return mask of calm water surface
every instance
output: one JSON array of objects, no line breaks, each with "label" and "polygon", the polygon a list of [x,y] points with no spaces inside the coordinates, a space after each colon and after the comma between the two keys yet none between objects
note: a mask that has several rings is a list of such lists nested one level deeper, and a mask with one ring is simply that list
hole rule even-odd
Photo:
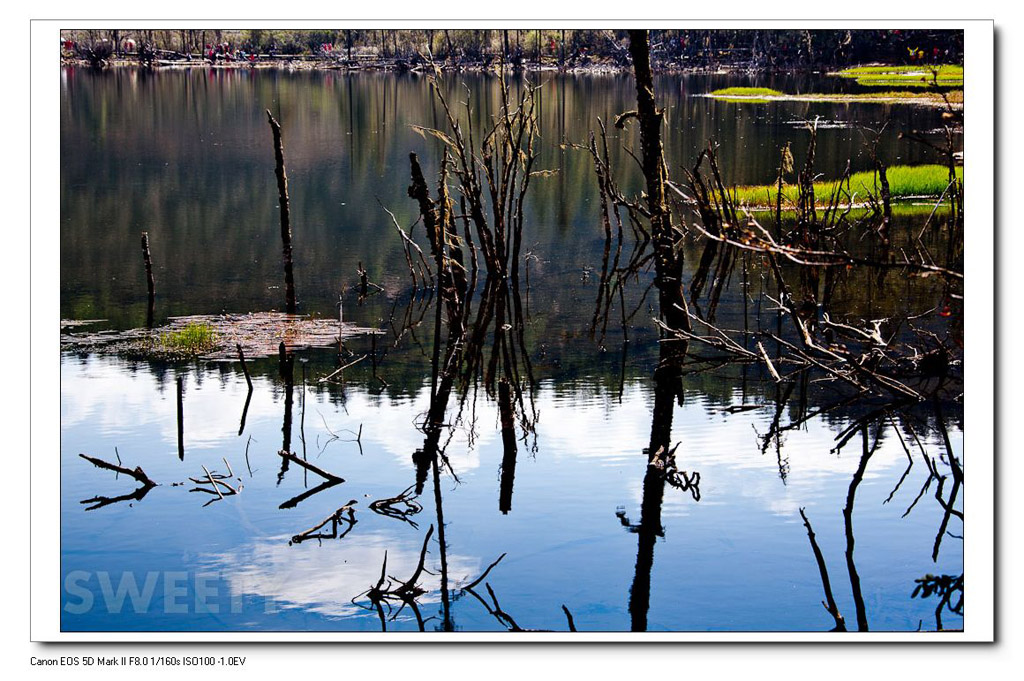
[{"label": "calm water surface", "polygon": [[[533,430],[517,430],[518,454],[508,461],[497,406],[482,388],[452,399],[442,443],[452,468],[426,484],[411,524],[370,511],[371,501],[397,496],[416,482],[415,452],[425,444],[421,426],[430,403],[433,312],[427,295],[412,295],[397,234],[381,203],[409,228],[417,210],[406,194],[409,151],[418,153],[429,176],[436,171],[439,147],[410,127],[443,123],[427,80],[415,75],[206,71],[95,73],[67,68],[61,80],[61,316],[125,329],[145,324],[147,298],[137,235],[148,230],[156,266],[157,315],[260,311],[282,307],[276,186],[265,108],[283,122],[291,194],[297,285],[302,312],[334,317],[342,295],[346,319],[385,330],[378,340],[350,339],[344,353],[386,352],[375,379],[366,361],[346,371],[343,384],[318,380],[352,358],[330,349],[300,353],[290,386],[272,360],[251,361],[252,397],[238,363],[156,363],[69,352],[61,355],[61,477],[62,621],[63,630],[274,630],[381,631],[382,619],[366,593],[385,571],[397,583],[411,577],[432,526],[416,607],[383,609],[387,630],[506,630],[511,619],[521,628],[566,631],[565,605],[580,631],[732,631],[820,631],[836,624],[822,606],[822,580],[800,511],[812,522],[839,609],[854,629],[856,580],[872,631],[936,629],[936,599],[911,598],[916,578],[963,573],[962,524],[954,515],[932,560],[943,515],[921,452],[942,463],[945,444],[933,406],[872,424],[866,436],[873,451],[863,470],[860,434],[837,451],[837,437],[872,407],[854,404],[805,421],[803,417],[838,401],[831,390],[812,381],[786,392],[752,369],[690,375],[671,427],[680,468],[700,473],[699,495],[665,486],[653,524],[645,480],[657,347],[651,309],[636,316],[625,351],[618,329],[599,343],[588,335],[603,247],[591,160],[570,144],[585,143],[594,125],[636,105],[629,77],[546,77],[540,96],[540,168],[559,171],[532,186],[525,233],[528,267],[526,349],[534,365]],[[821,117],[817,168],[827,177],[871,167],[859,126],[891,121],[882,145],[890,163],[936,162],[929,150],[897,139],[899,130],[937,127],[940,113],[912,107],[791,103],[733,105],[696,96],[720,86],[761,82],[716,76],[658,78],[658,101],[669,109],[665,148],[674,173],[714,137],[729,183],[771,182],[780,146],[791,139],[799,164],[806,136],[800,122]],[[933,306],[941,292],[891,276],[872,283],[866,303],[853,284],[835,303],[847,313],[880,316]],[[88,510],[82,500],[131,494],[135,481],[88,465],[78,453],[140,467],[159,485],[143,496]],[[496,82],[467,75],[445,86],[482,120],[497,108]],[[343,538],[289,542],[352,499],[357,522]],[[295,464],[282,470],[281,444],[346,482],[279,507],[324,482]],[[193,489],[204,468],[231,471],[239,494],[220,499]],[[840,81],[791,78],[762,82],[788,92],[845,88]],[[952,453],[962,460],[962,417],[955,405],[942,405]],[[385,290],[360,302],[352,291],[359,262]],[[731,286],[718,317],[742,326],[743,293]],[[632,164],[619,143],[639,145],[629,132],[611,140],[617,166]],[[437,539],[438,501],[445,521],[445,566]],[[178,378],[182,387],[183,460],[178,449]],[[843,512],[853,494],[853,553]],[[461,590],[504,554],[473,593]],[[946,610],[941,617],[945,628],[961,628],[964,619]],[[408,332],[396,334],[394,320],[423,319]]]}]

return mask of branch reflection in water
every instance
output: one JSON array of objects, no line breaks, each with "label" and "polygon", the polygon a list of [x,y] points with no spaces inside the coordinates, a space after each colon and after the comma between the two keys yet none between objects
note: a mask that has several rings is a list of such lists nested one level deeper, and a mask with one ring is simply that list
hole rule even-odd
[{"label": "branch reflection in water", "polygon": [[[456,113],[450,99],[451,87],[438,86],[440,122],[421,130],[430,144],[436,144],[436,186],[413,154],[409,193],[419,212],[415,221],[402,222],[404,213],[394,208],[410,276],[381,273],[365,254],[359,268],[359,308],[383,331],[339,346],[331,368],[312,359],[310,385],[303,365],[301,389],[294,372],[295,357],[282,343],[276,367],[252,368],[255,376],[277,374],[261,382],[255,397],[244,356],[239,352],[248,390],[232,394],[230,433],[249,431],[270,438],[280,424],[281,446],[262,452],[251,434],[244,447],[251,490],[260,457],[280,465],[276,485],[289,491],[272,497],[275,514],[254,519],[253,552],[276,543],[285,548],[270,562],[283,574],[303,573],[311,591],[343,591],[344,607],[324,606],[330,617],[356,617],[347,606],[365,608],[369,623],[382,629],[427,626],[449,632],[463,627],[529,631],[528,623],[557,628],[659,628],[655,610],[663,594],[685,595],[690,575],[680,567],[707,554],[699,547],[663,546],[685,533],[665,531],[671,517],[685,517],[687,533],[749,493],[763,503],[764,518],[789,515],[789,525],[757,520],[779,533],[777,546],[793,548],[785,529],[797,527],[805,562],[770,572],[802,587],[822,585],[825,611],[820,625],[874,631],[890,626],[875,595],[879,572],[864,557],[880,550],[870,534],[878,526],[875,482],[885,486],[883,503],[937,520],[926,528],[930,571],[922,569],[909,581],[903,598],[934,598],[936,629],[963,615],[963,574],[938,562],[959,549],[964,469],[955,419],[962,335],[937,333],[926,308],[878,312],[878,305],[896,306],[888,298],[896,270],[929,277],[904,277],[915,305],[937,284],[952,302],[962,294],[944,227],[917,237],[923,250],[900,249],[905,230],[879,197],[878,215],[855,220],[838,203],[846,189],[828,198],[829,208],[798,202],[793,222],[778,209],[766,227],[750,221],[731,199],[712,143],[687,167],[686,183],[661,187],[664,206],[633,198],[612,178],[614,151],[610,151],[603,124],[588,146],[602,189],[603,265],[585,320],[602,349],[621,325],[622,353],[611,353],[617,376],[606,381],[621,405],[654,397],[642,482],[638,463],[605,454],[606,442],[585,443],[602,453],[599,465],[627,472],[639,499],[640,522],[632,523],[623,508],[616,514],[638,536],[632,575],[622,577],[605,565],[596,566],[585,610],[554,586],[531,608],[535,589],[524,565],[535,567],[560,550],[565,560],[551,580],[561,585],[586,560],[627,567],[622,544],[602,536],[601,560],[576,548],[590,539],[581,526],[574,543],[566,540],[559,513],[578,519],[570,503],[589,503],[561,477],[559,493],[571,500],[537,506],[537,376],[546,379],[559,351],[557,333],[572,334],[561,327],[544,328],[546,312],[535,301],[532,314],[520,297],[520,264],[529,301],[531,264],[535,284],[559,266],[525,254],[523,204],[532,178],[538,113],[532,99],[544,90],[502,81],[503,116],[480,118],[475,107]],[[483,546],[470,527],[460,485],[474,475],[461,463],[463,439],[489,458],[497,472],[489,507],[505,526],[484,525],[498,544]],[[430,365],[428,404],[416,420],[417,432],[393,422],[410,380]],[[760,452],[775,487],[724,491],[723,472],[755,466],[746,454]],[[196,370],[197,385],[189,378],[189,449],[191,462],[206,446],[197,435],[205,420],[201,377],[219,369]],[[336,415],[321,416],[326,435],[306,454],[306,398],[315,392],[335,405]],[[251,495],[231,495],[208,468],[195,482],[218,503],[208,515],[242,507]],[[653,287],[659,295],[657,351],[632,324]],[[689,424],[690,413],[744,424],[745,434],[721,434],[721,443]],[[173,376],[178,405],[177,423],[167,411],[169,440],[184,460],[184,376]],[[808,430],[838,431],[837,443],[820,449],[809,474],[800,464]],[[298,608],[313,603],[300,578],[285,587],[260,585]],[[841,471],[844,494],[809,490],[808,477]],[[330,443],[354,441],[369,460],[402,444],[401,460],[374,461],[376,479],[352,448]],[[350,404],[361,403],[385,414],[368,420],[366,433],[358,418],[338,428]],[[152,487],[117,497],[93,497],[89,510],[142,499]],[[265,428],[262,386],[273,386],[273,429]],[[898,468],[891,477],[883,443],[899,444]],[[850,591],[837,582],[834,562],[842,550]],[[216,564],[253,572],[256,561],[225,558]],[[299,448],[292,452],[293,411],[299,389]],[[680,584],[669,584],[654,572],[656,544],[660,566]],[[913,263],[892,261],[893,253],[915,253]],[[818,626],[814,618],[792,617],[798,626]],[[925,253],[948,252],[925,268]],[[477,413],[495,414],[493,433]],[[752,608],[744,622],[766,625]],[[682,256],[691,254],[694,272],[682,269]],[[614,475],[600,478],[617,495]],[[419,532],[424,510],[430,518],[427,532]],[[377,535],[373,523],[386,523],[389,533]],[[622,451],[639,452],[644,436]],[[748,435],[743,451],[726,451]],[[670,232],[656,234],[654,217]],[[808,589],[797,592],[818,608]]]}]

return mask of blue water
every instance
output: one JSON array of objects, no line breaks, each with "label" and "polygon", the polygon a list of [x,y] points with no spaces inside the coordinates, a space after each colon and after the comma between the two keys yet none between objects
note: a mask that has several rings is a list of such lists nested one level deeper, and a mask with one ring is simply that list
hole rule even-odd
[{"label": "blue water", "polygon": [[[321,468],[345,478],[344,483],[306,499],[293,509],[279,510],[279,504],[322,481],[294,465],[277,485],[284,395],[271,379],[257,377],[243,435],[236,432],[247,389],[241,374],[196,370],[186,373],[183,404],[185,460],[178,460],[174,381],[162,383],[142,367],[128,371],[121,359],[63,357],[61,368],[61,457],[62,628],[69,631],[381,630],[377,614],[358,596],[377,581],[386,550],[388,575],[408,579],[435,511],[429,480],[415,527],[368,510],[371,500],[395,496],[415,481],[411,453],[423,443],[417,427],[429,404],[429,384],[410,398],[387,399],[350,384],[341,404],[296,385],[292,448]],[[501,449],[496,408],[485,399],[476,404],[476,426],[464,417],[446,450],[459,481],[441,476],[450,589],[471,581],[504,552],[506,556],[486,578],[501,606],[523,628],[565,630],[564,603],[580,630],[619,631],[631,628],[628,607],[637,554],[637,538],[616,517],[617,510],[639,523],[651,397],[643,381],[632,381],[619,396],[598,390],[559,394],[547,383],[538,391],[536,453],[520,443],[511,513],[498,511]],[[680,468],[701,471],[701,500],[667,486],[662,509],[664,536],[655,543],[648,628],[652,631],[810,631],[831,629],[818,572],[798,510],[805,507],[824,555],[840,611],[853,623],[842,509],[860,454],[859,436],[838,454],[830,452],[841,424],[812,423],[785,435],[786,480],[772,451],[762,456],[758,434],[767,432],[775,407],[726,415],[720,407],[694,398],[677,411],[672,433]],[[891,428],[870,460],[854,504],[855,560],[871,630],[935,629],[934,600],[911,599],[915,579],[929,573],[961,574],[963,542],[946,536],[937,564],[929,559],[941,512],[930,491],[902,518],[928,475],[920,455],[890,503],[884,503],[909,461]],[[95,468],[77,456],[80,451],[115,462],[114,447],[127,467],[141,466],[159,486],[141,499],[86,512],[80,500],[128,493],[137,486],[132,480]],[[344,539],[289,545],[289,537],[313,526],[353,498],[358,522]],[[468,593],[453,602],[452,617],[459,631],[501,630],[505,627]],[[225,470],[228,459],[240,494],[212,502],[186,479]],[[440,624],[439,578],[424,574],[420,606],[428,630]],[[388,630],[416,630],[417,622],[407,609],[387,624]],[[434,531],[425,566],[437,573],[440,559]],[[115,596],[133,580],[139,590],[138,603]],[[963,621],[947,612],[942,621],[948,629]],[[922,433],[922,441],[934,451],[939,441]]]},{"label": "blue water", "polygon": [[[418,152],[428,176],[437,173],[438,145],[409,126],[443,124],[427,79],[417,75],[195,70],[158,71],[61,71],[61,316],[126,329],[145,323],[147,299],[138,232],[149,231],[157,284],[156,317],[279,309],[283,301],[273,157],[264,109],[273,108],[285,129],[300,312],[334,316],[344,294],[346,321],[387,330],[378,348],[382,386],[365,361],[346,371],[343,386],[318,383],[338,364],[323,353],[300,353],[295,367],[289,450],[346,481],[282,510],[278,506],[322,482],[293,463],[280,479],[287,390],[274,362],[252,363],[254,390],[239,434],[248,389],[238,364],[133,362],[95,354],[61,354],[61,628],[66,631],[380,631],[383,625],[366,592],[378,581],[387,554],[386,585],[410,578],[431,525],[416,611],[394,599],[383,610],[386,630],[455,630],[568,629],[564,605],[581,631],[699,631],[824,631],[836,625],[824,608],[821,576],[799,510],[804,508],[820,545],[839,610],[851,630],[857,628],[843,511],[862,454],[860,434],[836,453],[836,437],[873,406],[839,407],[797,425],[802,412],[829,408],[844,396],[812,379],[777,410],[780,389],[765,372],[703,372],[685,380],[686,399],[674,411],[672,437],[679,469],[700,474],[699,496],[666,485],[659,520],[641,522],[658,345],[651,297],[632,321],[624,366],[617,308],[603,342],[589,336],[604,243],[591,158],[561,143],[585,143],[599,116],[606,121],[636,104],[628,76],[548,76],[538,98],[539,169],[559,171],[531,184],[524,238],[525,347],[537,378],[535,431],[523,431],[519,408],[514,483],[509,485],[497,405],[482,387],[452,394],[440,441],[450,465],[439,476],[446,539],[444,590],[434,483],[429,474],[412,525],[370,511],[370,502],[395,496],[417,482],[413,453],[424,445],[423,423],[430,401],[433,309],[419,301],[404,320],[409,284],[401,243],[381,203],[409,228],[416,208],[407,195],[410,150]],[[962,521],[951,517],[936,562],[931,555],[944,515],[924,455],[944,477],[943,498],[949,499],[953,478],[935,415],[927,406],[871,420],[869,445],[879,439],[854,498],[852,557],[872,631],[934,630],[938,598],[912,598],[916,578],[963,574]],[[858,127],[892,119],[880,146],[891,164],[935,162],[933,151],[898,137],[900,130],[939,126],[942,112],[925,108],[824,103],[730,104],[698,96],[717,86],[760,84],[753,77],[659,76],[658,96],[668,111],[664,142],[674,177],[714,137],[727,183],[773,182],[780,146],[791,140],[798,165],[807,139],[800,122],[821,116],[816,169],[828,177],[872,167]],[[868,277],[855,270],[840,282],[832,305],[836,317],[872,318],[941,309],[945,292],[937,278]],[[469,98],[478,121],[497,105],[496,79],[471,74],[447,87],[451,98]],[[158,484],[143,496],[88,510],[84,500],[133,494],[135,480],[88,464],[79,453],[142,470]],[[344,538],[289,544],[291,537],[314,527],[352,499],[356,523]],[[608,142],[625,191],[639,186],[624,144],[639,148],[635,132],[612,132]],[[737,270],[718,307],[719,323],[741,329],[745,309]],[[194,489],[204,466],[239,490],[223,499]],[[360,262],[384,291],[358,302],[352,290]],[[962,419],[946,404],[951,451],[962,462]],[[177,377],[183,378],[183,460],[178,459]],[[915,323],[943,333],[957,327],[936,313]],[[647,271],[625,295],[631,309],[653,275]],[[786,430],[776,442],[762,442],[777,414]],[[504,554],[473,593],[461,590]],[[364,336],[347,342],[356,355],[372,351]],[[964,619],[946,609],[942,627],[962,628]],[[686,243],[688,268],[700,259],[699,244]],[[753,267],[749,296],[766,289]],[[405,320],[413,327],[398,340],[390,333]],[[511,509],[502,513],[502,489],[511,488]]]}]

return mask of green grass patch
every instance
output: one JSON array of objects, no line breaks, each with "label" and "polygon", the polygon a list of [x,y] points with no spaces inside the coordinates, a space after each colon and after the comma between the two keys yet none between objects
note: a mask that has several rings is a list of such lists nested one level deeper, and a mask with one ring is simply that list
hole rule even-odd
[{"label": "green grass patch", "polygon": [[906,87],[917,88],[930,86],[936,82],[941,87],[963,87],[964,80],[963,67],[956,65],[941,65],[933,66],[921,64],[917,65],[886,66],[881,65],[854,67],[837,72],[831,75],[855,79],[858,84],[875,87]]},{"label": "green grass patch", "polygon": [[[948,168],[940,165],[921,165],[917,166],[893,166],[887,169],[891,198],[895,200],[917,197],[938,197],[948,186]],[[735,192],[736,205],[761,206],[775,206],[778,185],[738,186]],[[859,203],[869,193],[877,196],[880,190],[875,172],[870,171],[855,172],[850,178],[849,191]],[[835,192],[838,181],[814,182],[814,192],[817,202],[825,202]],[[783,184],[783,207],[794,204],[797,200],[798,190],[797,185]],[[956,172],[958,179],[963,180],[963,167],[957,167]]]},{"label": "green grass patch", "polygon": [[164,351],[170,354],[196,356],[213,349],[217,346],[218,337],[210,324],[200,323],[189,323],[181,330],[160,334],[160,344]]},{"label": "green grass patch", "polygon": [[768,88],[754,87],[728,87],[730,88],[719,89],[712,92],[711,95],[718,97],[747,97],[784,96],[782,92]]}]

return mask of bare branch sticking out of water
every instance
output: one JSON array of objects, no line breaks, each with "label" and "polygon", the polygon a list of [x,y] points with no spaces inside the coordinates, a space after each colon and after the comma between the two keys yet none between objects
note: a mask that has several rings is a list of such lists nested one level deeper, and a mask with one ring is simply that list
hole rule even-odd
[{"label": "bare branch sticking out of water", "polygon": [[[394,214],[383,205],[378,198],[378,203],[383,210],[388,213],[395,227],[402,239],[406,261],[408,266],[414,289],[418,287],[418,281],[422,281],[424,288],[432,287],[434,280],[432,271],[421,249],[409,235],[399,224]],[[419,262],[414,264],[412,253],[413,248],[419,256]],[[417,269],[420,273],[417,279]]]}]

